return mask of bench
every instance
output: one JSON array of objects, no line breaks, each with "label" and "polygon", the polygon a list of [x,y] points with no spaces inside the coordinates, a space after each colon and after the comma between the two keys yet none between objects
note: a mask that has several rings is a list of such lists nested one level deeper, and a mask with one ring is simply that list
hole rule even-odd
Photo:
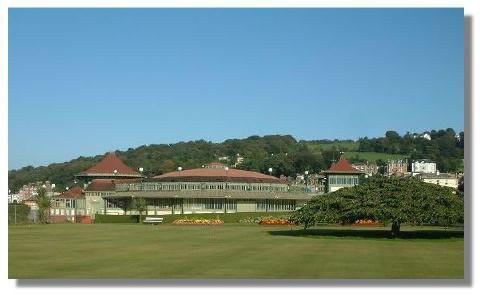
[{"label": "bench", "polygon": [[149,217],[147,216],[143,222],[144,223],[150,223],[152,224],[161,223],[163,222],[163,218],[161,217]]}]

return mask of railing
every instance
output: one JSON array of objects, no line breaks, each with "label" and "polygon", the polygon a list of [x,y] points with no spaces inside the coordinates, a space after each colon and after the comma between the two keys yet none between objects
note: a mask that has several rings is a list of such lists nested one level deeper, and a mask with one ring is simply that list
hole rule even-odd
[{"label": "railing", "polygon": [[289,192],[289,186],[285,184],[266,184],[236,183],[212,182],[163,182],[145,182],[143,183],[130,183],[116,184],[115,191],[121,192],[130,191],[176,191],[189,190],[193,191],[200,190],[242,191],[273,192]]}]

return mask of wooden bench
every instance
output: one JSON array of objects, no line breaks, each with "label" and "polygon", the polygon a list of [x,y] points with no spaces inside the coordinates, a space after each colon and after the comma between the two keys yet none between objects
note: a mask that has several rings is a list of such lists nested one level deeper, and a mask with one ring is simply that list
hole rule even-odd
[{"label": "wooden bench", "polygon": [[143,222],[144,223],[150,223],[154,224],[161,223],[163,222],[163,218],[161,217],[149,217],[147,216]]}]

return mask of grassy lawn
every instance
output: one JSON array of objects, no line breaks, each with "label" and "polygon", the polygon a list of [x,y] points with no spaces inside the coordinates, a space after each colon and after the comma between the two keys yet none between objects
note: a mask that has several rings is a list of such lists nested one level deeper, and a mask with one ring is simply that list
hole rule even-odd
[{"label": "grassy lawn", "polygon": [[186,226],[166,224],[159,225],[121,224],[52,224],[13,226],[9,226],[9,278],[288,278],[292,279],[303,278],[463,278],[464,241],[462,231],[446,231],[442,228],[420,228],[425,231],[420,233],[412,228],[402,227],[405,232],[404,238],[390,239],[386,228],[324,227],[306,231],[296,228],[233,224],[217,226]]},{"label": "grassy lawn", "polygon": [[338,142],[326,143],[308,143],[307,145],[312,151],[317,152],[325,151],[334,148],[338,150],[345,151],[350,151],[357,150],[359,145],[359,143],[358,142],[346,141],[336,141]]},{"label": "grassy lawn", "polygon": [[408,156],[407,155],[397,154],[379,153],[375,152],[345,152],[345,157],[348,159],[352,159],[357,156],[362,159],[368,160],[370,162],[374,162],[377,160],[385,160],[383,161],[402,159],[408,158]]}]

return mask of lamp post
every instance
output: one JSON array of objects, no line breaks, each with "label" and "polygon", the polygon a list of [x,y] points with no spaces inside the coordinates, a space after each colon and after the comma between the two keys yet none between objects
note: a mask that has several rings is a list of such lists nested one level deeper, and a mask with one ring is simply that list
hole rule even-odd
[{"label": "lamp post", "polygon": [[[270,175],[271,177],[272,175],[273,169],[274,168],[270,167],[269,166],[268,171]],[[270,183],[270,191],[272,191],[273,190],[272,183]]]},{"label": "lamp post", "polygon": [[[17,222],[17,217],[16,210],[17,204],[15,204],[17,203],[13,204],[14,208],[14,223],[16,226]],[[8,192],[9,196],[11,194],[11,190],[9,188]],[[13,200],[10,201],[13,203]]]}]

